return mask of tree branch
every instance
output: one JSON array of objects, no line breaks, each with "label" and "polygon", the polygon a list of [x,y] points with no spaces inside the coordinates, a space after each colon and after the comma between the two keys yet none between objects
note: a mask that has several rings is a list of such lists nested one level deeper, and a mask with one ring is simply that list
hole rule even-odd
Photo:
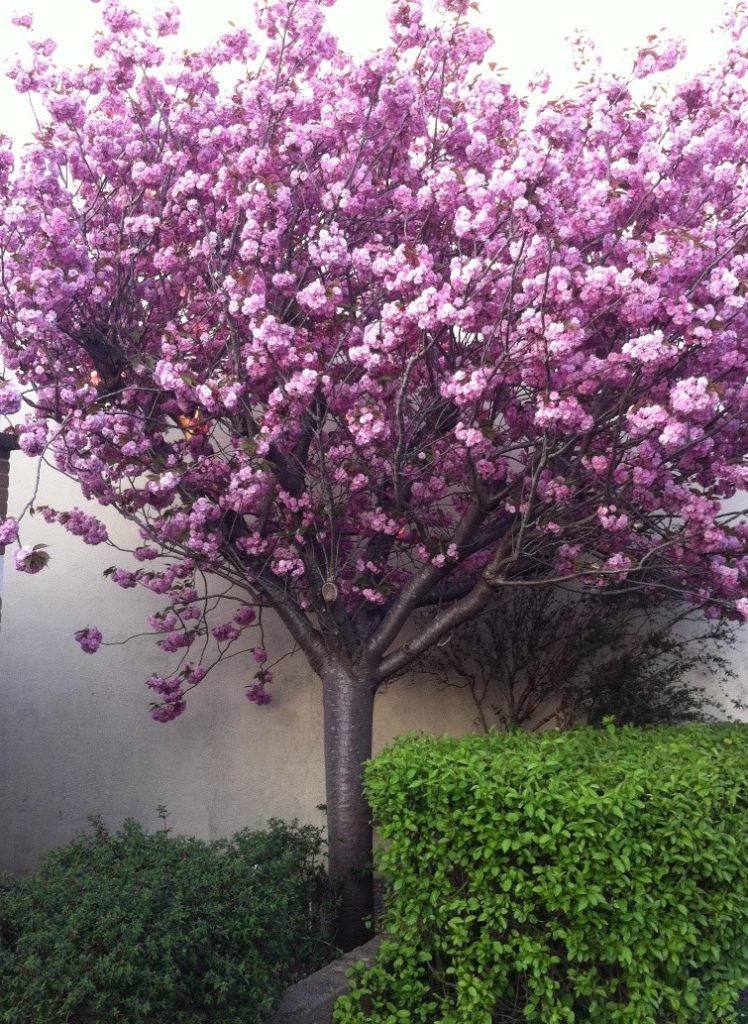
[{"label": "tree branch", "polygon": [[[366,646],[366,658],[374,660],[384,653],[397,636],[420,601],[439,581],[447,576],[454,568],[449,564],[439,567],[428,562],[411,580],[403,589],[387,611],[379,626]],[[469,541],[472,533],[478,526],[486,514],[478,505],[473,505],[455,532],[452,542],[457,546],[458,550]]]},{"label": "tree branch", "polygon": [[494,592],[490,585],[482,578],[463,599],[454,603],[439,616],[418,633],[417,637],[405,643],[399,648],[381,659],[375,674],[376,683],[380,683],[404,669],[451,630],[458,626],[475,614],[493,598]]}]

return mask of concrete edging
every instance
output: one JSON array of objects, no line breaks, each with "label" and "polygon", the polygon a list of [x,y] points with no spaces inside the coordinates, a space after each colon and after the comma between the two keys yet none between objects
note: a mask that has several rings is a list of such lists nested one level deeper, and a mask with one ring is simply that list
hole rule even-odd
[{"label": "concrete edging", "polygon": [[352,965],[362,962],[368,965],[373,962],[376,952],[382,940],[382,936],[376,936],[367,943],[355,949],[311,975],[289,987],[278,1005],[267,1018],[266,1024],[331,1024],[333,1007],[336,999],[348,990],[346,975]]}]

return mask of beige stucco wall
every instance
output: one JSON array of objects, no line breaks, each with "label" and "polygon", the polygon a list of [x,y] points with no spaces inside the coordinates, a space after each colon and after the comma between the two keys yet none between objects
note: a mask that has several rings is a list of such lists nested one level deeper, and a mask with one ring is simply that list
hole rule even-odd
[{"label": "beige stucco wall", "polygon": [[[112,825],[131,815],[152,829],[158,826],[157,806],[166,805],[175,831],[213,838],[246,826],[261,826],[270,816],[324,823],[317,805],[324,801],[320,684],[302,658],[284,660],[276,671],[272,705],[260,709],[244,699],[245,667],[237,660],[221,668],[190,695],[187,713],[171,724],[156,724],[148,717],[150,694],[143,682],[147,675],[173,663],[148,638],[86,656],[72,638],[76,629],[95,623],[108,639],[124,638],[147,627],[146,614],[159,606],[158,599],[138,591],[122,591],[101,575],[118,556],[107,546],[89,547],[37,516],[23,523],[23,543],[48,542],[52,560],[46,570],[34,578],[13,571],[6,554],[0,639],[0,868],[18,870],[33,867],[40,851],[67,840],[85,825],[88,814],[101,814]],[[374,746],[378,749],[398,733],[414,730],[459,734],[473,729],[474,709],[461,690],[437,690],[425,683],[397,682],[377,698]],[[11,459],[10,514],[17,514],[33,493],[36,463],[16,452]],[[37,503],[66,509],[81,503],[75,486],[51,470],[44,468]],[[127,523],[110,516],[108,523],[113,540],[129,547],[136,541]],[[746,644],[734,653],[738,678],[733,692],[747,695]],[[269,637],[271,653],[288,649],[280,626]]]}]

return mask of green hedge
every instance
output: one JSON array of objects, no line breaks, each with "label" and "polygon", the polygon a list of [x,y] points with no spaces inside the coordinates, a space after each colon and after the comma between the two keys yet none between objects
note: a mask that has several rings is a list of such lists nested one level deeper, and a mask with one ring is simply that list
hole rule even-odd
[{"label": "green hedge", "polygon": [[49,853],[35,876],[0,888],[0,1020],[5,1024],[191,1024],[256,1024],[288,983],[331,958],[332,953],[323,936],[328,890],[321,863],[322,843],[318,830],[272,822],[267,832],[242,832],[227,840],[209,843],[159,832],[151,836],[130,820],[114,835],[96,820],[91,833]]},{"label": "green hedge", "polygon": [[695,725],[678,728],[577,730],[533,736],[518,733],[451,739],[405,738],[367,767],[366,789],[384,845],[378,861],[390,889],[384,928],[391,936],[374,967],[358,976],[353,993],[337,1002],[336,1024],[494,1024],[526,1021],[541,1024],[708,1024],[735,1020],[739,991],[748,985],[748,727]]}]

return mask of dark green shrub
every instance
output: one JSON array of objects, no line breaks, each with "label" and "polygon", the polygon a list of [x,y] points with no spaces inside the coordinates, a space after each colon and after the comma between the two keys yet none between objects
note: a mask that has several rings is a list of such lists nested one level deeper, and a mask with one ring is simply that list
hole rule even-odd
[{"label": "dark green shrub", "polygon": [[272,822],[267,833],[242,832],[227,840],[210,843],[160,832],[151,836],[130,820],[115,835],[94,819],[92,832],[48,854],[36,874],[13,887],[0,888],[0,1020],[5,1024],[174,1024],[206,1022],[255,1024],[287,984],[332,956],[323,934],[327,888],[321,864],[322,843],[318,830]]},{"label": "dark green shrub", "polygon": [[735,1021],[739,992],[748,982],[748,726],[693,725],[676,728],[580,729],[562,733],[473,736],[459,740],[407,738],[367,766],[366,788],[384,844],[378,862],[390,888],[383,929],[391,935],[372,969],[359,975],[353,994],[338,1001],[336,1024],[492,1024],[525,1021],[541,1024],[702,1024]]}]

